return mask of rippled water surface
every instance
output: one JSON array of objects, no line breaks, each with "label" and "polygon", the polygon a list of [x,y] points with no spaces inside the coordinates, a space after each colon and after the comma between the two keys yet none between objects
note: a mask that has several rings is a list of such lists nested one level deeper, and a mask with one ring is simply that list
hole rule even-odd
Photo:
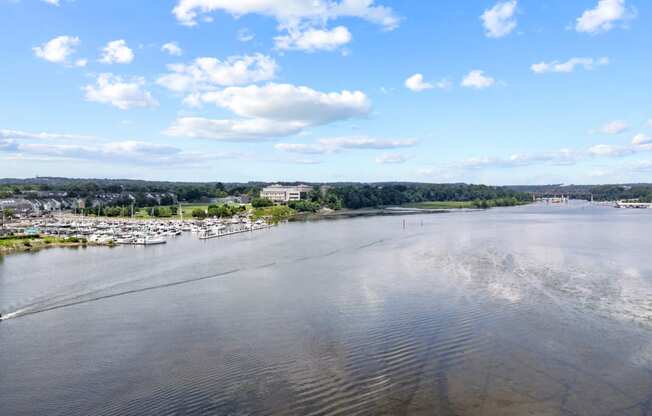
[{"label": "rippled water surface", "polygon": [[244,415],[290,414],[301,415],[421,415],[652,415],[652,211],[619,210],[576,203],[566,206],[532,206],[485,211],[399,217],[381,217],[289,224],[255,233],[205,241],[183,236],[163,246],[72,249],[55,249],[0,258],[0,312],[13,318],[0,322],[0,414],[5,415],[190,415],[199,414]]}]

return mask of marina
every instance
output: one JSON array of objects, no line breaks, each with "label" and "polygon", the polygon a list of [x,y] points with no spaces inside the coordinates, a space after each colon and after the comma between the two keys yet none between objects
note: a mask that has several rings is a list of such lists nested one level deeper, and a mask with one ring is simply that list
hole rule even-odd
[{"label": "marina", "polygon": [[241,233],[258,231],[273,226],[263,219],[252,220],[246,215],[233,217],[228,219],[210,218],[199,220],[137,220],[126,218],[121,219],[94,217],[84,217],[72,215],[61,215],[50,217],[22,219],[14,222],[5,223],[3,227],[3,234],[22,236],[50,236],[64,238],[72,238],[89,242],[99,245],[141,245],[145,246],[165,244],[171,239],[187,234],[202,240],[228,236]]}]

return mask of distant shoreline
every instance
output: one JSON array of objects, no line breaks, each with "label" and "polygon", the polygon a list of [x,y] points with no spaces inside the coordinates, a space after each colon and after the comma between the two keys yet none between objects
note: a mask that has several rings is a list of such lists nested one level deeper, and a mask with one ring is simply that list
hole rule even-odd
[{"label": "distant shoreline", "polygon": [[290,218],[289,221],[306,221],[329,220],[364,217],[381,216],[415,215],[422,214],[437,214],[458,211],[480,211],[480,209],[454,208],[446,209],[441,208],[435,209],[420,208],[400,207],[385,207],[383,208],[375,208],[347,209],[310,213],[297,213]]}]

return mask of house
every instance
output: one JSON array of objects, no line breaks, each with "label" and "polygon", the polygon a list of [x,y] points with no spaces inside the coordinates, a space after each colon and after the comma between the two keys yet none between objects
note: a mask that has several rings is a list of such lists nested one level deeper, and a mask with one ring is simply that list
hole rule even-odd
[{"label": "house", "polygon": [[276,203],[286,203],[290,201],[297,201],[305,198],[309,192],[313,189],[311,186],[304,185],[286,186],[278,184],[274,184],[266,187],[261,190],[260,197],[268,199]]}]

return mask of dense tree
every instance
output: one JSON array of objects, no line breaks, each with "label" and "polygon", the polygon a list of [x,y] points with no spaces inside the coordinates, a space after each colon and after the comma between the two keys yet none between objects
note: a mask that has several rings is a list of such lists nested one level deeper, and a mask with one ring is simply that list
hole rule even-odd
[{"label": "dense tree", "polygon": [[321,207],[320,201],[302,200],[298,201],[290,201],[287,206],[299,212],[314,212],[318,211]]},{"label": "dense tree", "polygon": [[254,198],[251,203],[254,208],[259,208],[268,207],[274,205],[272,201],[268,199],[264,198]]}]

